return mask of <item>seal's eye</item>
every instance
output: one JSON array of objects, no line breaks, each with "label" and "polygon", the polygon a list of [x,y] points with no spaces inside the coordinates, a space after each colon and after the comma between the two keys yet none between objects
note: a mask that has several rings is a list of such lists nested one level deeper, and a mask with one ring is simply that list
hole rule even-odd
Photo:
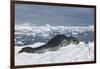
[{"label": "seal's eye", "polygon": [[73,41],[76,41],[74,38]]},{"label": "seal's eye", "polygon": [[75,41],[74,39],[73,41]]}]

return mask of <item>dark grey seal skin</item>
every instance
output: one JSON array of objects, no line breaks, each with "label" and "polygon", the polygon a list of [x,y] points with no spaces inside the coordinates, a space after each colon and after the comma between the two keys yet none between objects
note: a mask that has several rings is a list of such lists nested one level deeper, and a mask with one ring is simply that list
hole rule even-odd
[{"label": "dark grey seal skin", "polygon": [[41,54],[46,52],[49,51],[56,51],[60,48],[64,46],[66,46],[70,44],[78,44],[80,42],[74,37],[67,37],[64,35],[57,35],[54,37],[45,44],[39,47],[35,48],[29,47],[25,47],[20,50],[19,53],[25,52],[30,53],[37,53]]}]

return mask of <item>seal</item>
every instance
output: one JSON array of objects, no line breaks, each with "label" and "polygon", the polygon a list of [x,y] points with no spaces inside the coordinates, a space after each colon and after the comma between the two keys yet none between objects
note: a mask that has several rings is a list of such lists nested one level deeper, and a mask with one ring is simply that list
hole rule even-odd
[{"label": "seal", "polygon": [[64,46],[66,46],[70,44],[78,44],[80,42],[74,37],[68,37],[64,35],[57,35],[54,37],[45,44],[39,47],[34,48],[30,47],[25,47],[20,50],[19,53],[25,52],[30,53],[39,53],[40,54],[44,53],[48,51],[56,51],[60,48]]}]

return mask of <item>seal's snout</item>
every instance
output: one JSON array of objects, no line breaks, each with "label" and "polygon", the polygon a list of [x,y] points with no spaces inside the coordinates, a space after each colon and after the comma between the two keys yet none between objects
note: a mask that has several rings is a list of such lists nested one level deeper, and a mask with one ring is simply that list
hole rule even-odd
[{"label": "seal's snout", "polygon": [[78,43],[79,45],[79,41],[77,39],[75,42],[75,39],[73,43],[77,45]]},{"label": "seal's snout", "polygon": [[79,44],[79,41],[77,41],[77,44]]}]

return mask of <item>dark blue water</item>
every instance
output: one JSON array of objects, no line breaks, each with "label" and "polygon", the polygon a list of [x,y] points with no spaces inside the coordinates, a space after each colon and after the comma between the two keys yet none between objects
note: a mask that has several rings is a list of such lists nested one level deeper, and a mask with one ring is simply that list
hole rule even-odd
[{"label": "dark blue water", "polygon": [[[59,30],[58,32],[56,31],[51,32],[53,33],[48,33],[48,36],[43,36],[43,34],[41,33],[37,33],[35,36],[31,34],[30,35],[22,34],[15,34],[15,40],[16,38],[15,45],[16,46],[22,46],[29,45],[33,44],[37,42],[45,42],[46,43],[47,42],[53,37],[58,34],[60,34]],[[73,34],[70,32],[64,32],[63,34],[67,35],[65,36],[70,36],[75,37],[80,41],[82,41],[86,43],[94,41],[94,32],[92,31],[87,31],[85,32],[77,32],[77,34]],[[19,43],[20,42],[22,43]]]}]

